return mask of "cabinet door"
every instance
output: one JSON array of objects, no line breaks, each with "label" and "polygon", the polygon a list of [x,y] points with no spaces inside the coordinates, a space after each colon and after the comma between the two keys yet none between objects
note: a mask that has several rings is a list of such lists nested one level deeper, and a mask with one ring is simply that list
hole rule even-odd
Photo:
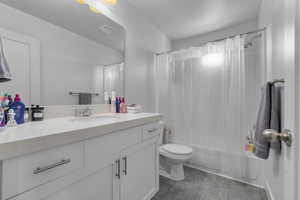
[{"label": "cabinet door", "polygon": [[118,164],[116,163],[110,165],[91,175],[74,184],[45,199],[48,200],[119,200],[119,178],[115,176],[118,171]]},{"label": "cabinet door", "polygon": [[141,144],[135,146],[125,151],[121,155],[121,159],[122,163],[121,168],[122,168],[121,187],[120,185],[121,193],[121,200],[150,200],[158,190],[159,185],[158,160],[158,136],[152,139]]}]

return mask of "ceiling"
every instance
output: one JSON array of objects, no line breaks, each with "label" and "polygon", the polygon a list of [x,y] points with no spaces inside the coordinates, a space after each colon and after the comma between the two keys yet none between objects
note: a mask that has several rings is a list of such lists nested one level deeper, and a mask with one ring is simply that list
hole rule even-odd
[{"label": "ceiling", "polygon": [[[62,27],[89,39],[105,45],[112,48],[120,51],[124,51],[125,31],[123,27],[101,14],[94,13],[90,11],[87,5],[81,5],[77,3],[73,0],[0,0],[0,2],[20,10],[24,12],[45,20],[51,23]],[[109,26],[112,31],[109,35],[98,29],[103,26]]]},{"label": "ceiling", "polygon": [[163,32],[171,39],[179,39],[189,37],[214,31],[239,24],[257,18],[260,6],[261,0],[126,0],[142,13]]}]

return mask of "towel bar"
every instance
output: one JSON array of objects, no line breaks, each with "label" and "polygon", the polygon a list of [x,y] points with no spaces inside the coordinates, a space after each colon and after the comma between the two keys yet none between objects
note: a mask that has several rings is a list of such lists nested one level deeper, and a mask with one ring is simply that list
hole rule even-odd
[{"label": "towel bar", "polygon": [[86,94],[90,94],[95,96],[99,96],[99,93],[91,93],[77,92],[69,92],[69,95],[73,95]]},{"label": "towel bar", "polygon": [[292,144],[292,134],[290,130],[286,129],[283,130],[282,133],[278,133],[278,132],[272,129],[266,129],[263,133],[264,138],[266,139],[270,142],[278,140],[284,141],[287,145],[288,146],[290,147]]},{"label": "towel bar", "polygon": [[285,79],[276,79],[272,81],[271,84],[273,85],[277,83],[285,83]]}]

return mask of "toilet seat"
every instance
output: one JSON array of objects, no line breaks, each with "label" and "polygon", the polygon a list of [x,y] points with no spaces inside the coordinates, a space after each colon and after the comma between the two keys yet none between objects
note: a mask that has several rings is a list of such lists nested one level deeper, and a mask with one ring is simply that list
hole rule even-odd
[{"label": "toilet seat", "polygon": [[163,150],[164,150],[169,153],[179,155],[187,155],[192,153],[193,151],[193,149],[184,145],[176,144],[167,144],[162,146]]}]

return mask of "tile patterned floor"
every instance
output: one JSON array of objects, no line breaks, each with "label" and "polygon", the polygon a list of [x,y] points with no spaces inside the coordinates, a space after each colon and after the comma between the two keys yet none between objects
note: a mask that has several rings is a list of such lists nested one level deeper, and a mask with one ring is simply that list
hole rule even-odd
[{"label": "tile patterned floor", "polygon": [[186,178],[182,181],[176,182],[160,176],[160,190],[156,196],[151,200],[267,200],[264,190],[245,184],[228,179],[215,175],[211,174],[198,170],[187,167],[185,167],[185,174]]}]

